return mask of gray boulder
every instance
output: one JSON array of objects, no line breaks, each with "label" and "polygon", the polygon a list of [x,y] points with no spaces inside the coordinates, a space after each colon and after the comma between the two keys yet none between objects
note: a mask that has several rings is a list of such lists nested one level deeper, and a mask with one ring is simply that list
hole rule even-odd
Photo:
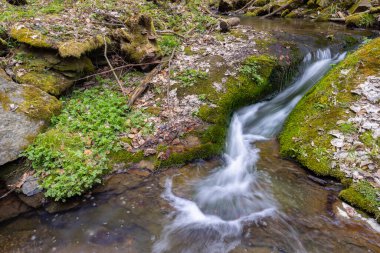
[{"label": "gray boulder", "polygon": [[0,76],[0,165],[17,159],[20,154],[34,139],[48,122],[52,115],[56,114],[60,111],[61,103],[54,97],[34,86],[23,84],[19,84],[5,79]]}]

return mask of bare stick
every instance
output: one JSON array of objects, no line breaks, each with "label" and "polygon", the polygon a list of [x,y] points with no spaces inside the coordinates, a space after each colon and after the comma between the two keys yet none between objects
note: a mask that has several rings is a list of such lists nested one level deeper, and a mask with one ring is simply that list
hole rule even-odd
[{"label": "bare stick", "polygon": [[116,73],[107,56],[107,42],[105,38],[105,36],[103,36],[104,42],[104,56],[114,76],[117,81],[124,96],[126,96],[126,94],[121,82]]},{"label": "bare stick", "polygon": [[235,13],[238,13],[243,11],[248,8],[255,2],[256,2],[256,0],[252,0],[245,5],[245,6],[240,9],[236,10]]},{"label": "bare stick", "polygon": [[154,62],[147,63],[131,64],[127,64],[122,66],[116,67],[112,70],[103,71],[98,73],[93,74],[86,76],[85,77],[74,80],[75,82],[78,81],[84,80],[89,78],[92,77],[100,75],[109,73],[113,71],[114,70],[125,69],[123,68],[134,67],[141,66],[152,65],[164,63],[166,61],[152,61]]},{"label": "bare stick", "polygon": [[270,17],[279,12],[285,9],[291,5],[294,1],[291,1],[281,7],[266,15],[261,18],[266,18]]},{"label": "bare stick", "polygon": [[149,86],[154,76],[156,76],[166,64],[169,61],[165,61],[154,68],[143,80],[140,85],[134,91],[132,95],[129,100],[128,105],[131,106],[134,104],[137,99],[138,98],[142,95]]},{"label": "bare stick", "polygon": [[17,189],[15,188],[14,188],[10,190],[1,196],[0,199],[2,199],[9,195],[11,193]]}]

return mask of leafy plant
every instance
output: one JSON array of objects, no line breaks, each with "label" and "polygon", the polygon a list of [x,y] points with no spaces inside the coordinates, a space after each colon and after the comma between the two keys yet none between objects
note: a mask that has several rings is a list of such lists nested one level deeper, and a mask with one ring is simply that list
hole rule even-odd
[{"label": "leafy plant", "polygon": [[64,200],[73,196],[79,195],[91,188],[95,183],[100,183],[102,177],[108,170],[108,153],[121,150],[118,134],[122,132],[129,132],[131,127],[144,127],[149,130],[148,125],[143,125],[147,116],[140,111],[130,113],[125,98],[115,91],[103,86],[80,91],[75,91],[71,97],[63,98],[64,108],[60,115],[52,118],[52,128],[46,132],[38,136],[33,144],[27,148],[23,155],[29,159],[39,178],[42,187],[46,190],[45,195],[56,200]]},{"label": "leafy plant", "polygon": [[259,71],[259,66],[254,62],[248,62],[241,66],[241,67],[239,70],[239,72],[247,77],[253,81],[259,83],[257,84],[262,84],[264,81],[262,77],[260,76]]},{"label": "leafy plant", "polygon": [[178,38],[173,35],[163,35],[158,41],[158,43],[164,55],[170,55],[174,48],[178,47],[180,44],[180,40],[179,42]]},{"label": "leafy plant", "polygon": [[340,125],[340,130],[344,133],[352,133],[356,131],[358,129],[351,123],[342,123],[344,124]]},{"label": "leafy plant", "polygon": [[205,72],[193,69],[187,69],[179,74],[179,75],[175,77],[175,79],[180,81],[182,86],[187,87],[193,86],[199,80],[207,78],[208,74]]}]

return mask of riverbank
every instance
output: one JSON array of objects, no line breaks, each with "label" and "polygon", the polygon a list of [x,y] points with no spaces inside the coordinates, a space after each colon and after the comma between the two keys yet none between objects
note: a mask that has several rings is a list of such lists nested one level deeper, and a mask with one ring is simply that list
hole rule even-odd
[{"label": "riverbank", "polygon": [[311,90],[301,101],[289,117],[280,137],[282,155],[296,160],[319,176],[329,176],[339,179],[347,188],[340,193],[340,197],[349,203],[375,216],[378,221],[380,212],[379,142],[379,78],[380,68],[379,63],[380,51],[380,39],[374,39],[366,43],[340,63]]}]

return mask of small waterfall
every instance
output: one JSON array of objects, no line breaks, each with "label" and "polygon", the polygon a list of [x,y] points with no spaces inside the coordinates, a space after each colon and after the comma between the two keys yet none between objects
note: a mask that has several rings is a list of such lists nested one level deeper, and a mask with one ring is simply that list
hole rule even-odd
[{"label": "small waterfall", "polygon": [[196,184],[193,200],[184,199],[172,193],[172,182],[169,178],[166,183],[166,189],[162,196],[175,208],[174,219],[170,224],[166,225],[159,240],[153,246],[153,253],[175,252],[188,253],[213,253],[228,252],[235,248],[240,242],[245,224],[257,224],[263,219],[276,219],[282,223],[282,235],[286,236],[286,243],[291,252],[305,252],[296,232],[286,221],[286,216],[281,212],[281,208],[268,189],[263,189],[257,174],[256,164],[259,159],[259,150],[253,143],[274,137],[280,130],[288,115],[306,92],[330,69],[331,65],[340,62],[346,54],[338,54],[333,57],[329,48],[308,54],[304,57],[304,71],[294,83],[271,100],[243,108],[233,115],[227,139],[225,158],[225,165],[217,169],[207,177]]}]

